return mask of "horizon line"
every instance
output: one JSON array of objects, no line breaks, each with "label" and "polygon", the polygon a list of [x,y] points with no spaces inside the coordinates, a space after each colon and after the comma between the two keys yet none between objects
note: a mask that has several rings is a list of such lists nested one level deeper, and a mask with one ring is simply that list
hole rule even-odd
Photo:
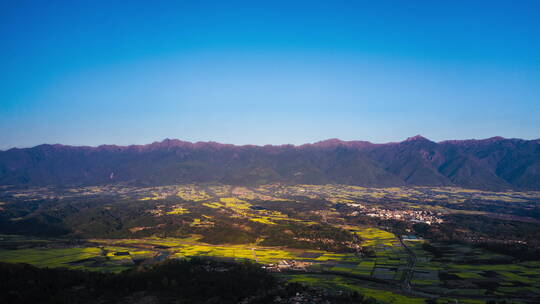
[{"label": "horizon line", "polygon": [[78,145],[55,143],[54,144],[44,143],[32,146],[24,147],[13,147],[5,149],[0,149],[0,152],[4,152],[12,150],[19,150],[30,149],[42,146],[55,146],[68,147],[89,148],[112,147],[142,147],[172,142],[193,145],[213,144],[226,146],[243,147],[282,147],[287,146],[298,147],[314,145],[329,144],[350,144],[359,143],[375,145],[396,144],[414,140],[424,140],[438,144],[450,142],[484,141],[491,140],[509,140],[532,141],[540,141],[540,138],[531,139],[515,138],[508,138],[500,136],[494,136],[486,138],[454,139],[450,139],[438,141],[433,141],[419,134],[407,138],[401,141],[393,141],[380,143],[357,139],[358,140],[342,140],[338,138],[330,138],[314,142],[310,142],[301,144],[293,144],[289,143],[283,144],[239,144],[225,143],[209,140],[211,141],[198,141],[194,142],[183,140],[176,138],[165,138],[162,140],[144,144],[130,144],[124,145],[110,144],[88,145]]}]

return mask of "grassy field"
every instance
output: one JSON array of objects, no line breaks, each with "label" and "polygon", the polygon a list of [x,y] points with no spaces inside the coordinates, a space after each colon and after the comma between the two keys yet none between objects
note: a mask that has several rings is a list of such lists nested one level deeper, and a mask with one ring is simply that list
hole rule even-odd
[{"label": "grassy field", "polygon": [[0,261],[15,263],[27,263],[39,267],[48,267],[52,268],[59,267],[64,267],[76,269],[85,269],[94,271],[113,272],[119,272],[129,268],[124,262],[120,261],[120,257],[103,255],[102,250],[96,247],[89,247],[85,248],[37,249],[5,250],[0,250]]},{"label": "grassy field", "polygon": [[58,267],[65,266],[68,262],[100,256],[101,256],[101,248],[91,247],[89,248],[73,248],[51,249],[32,249],[10,250],[1,250],[0,253],[1,260],[7,262],[11,262],[18,263],[16,262],[33,264],[37,266],[46,267]]}]

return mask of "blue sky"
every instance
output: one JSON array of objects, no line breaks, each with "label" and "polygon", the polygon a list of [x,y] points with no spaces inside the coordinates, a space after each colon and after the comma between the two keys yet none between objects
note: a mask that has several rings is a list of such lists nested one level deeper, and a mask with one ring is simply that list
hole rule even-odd
[{"label": "blue sky", "polygon": [[418,133],[435,140],[496,137],[540,138],[540,1],[185,1],[18,1],[0,2],[0,149],[31,146],[43,143],[59,143],[76,145],[141,144],[168,138],[177,138],[190,141],[214,141],[239,144],[298,144],[332,138],[368,140],[375,142],[398,141]]}]

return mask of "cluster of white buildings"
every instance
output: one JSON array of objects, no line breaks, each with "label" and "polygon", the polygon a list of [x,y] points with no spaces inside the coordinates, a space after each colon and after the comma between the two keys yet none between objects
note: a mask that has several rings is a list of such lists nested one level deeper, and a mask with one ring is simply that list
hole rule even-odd
[{"label": "cluster of white buildings", "polygon": [[349,214],[349,216],[357,216],[361,214],[372,217],[387,219],[391,219],[415,222],[419,222],[424,223],[429,225],[434,224],[438,224],[443,223],[442,214],[434,212],[427,210],[413,210],[409,209],[401,210],[393,210],[374,207],[368,207],[362,204],[356,203],[348,203],[347,205],[354,208],[359,209]]},{"label": "cluster of white buildings", "polygon": [[271,271],[278,272],[286,270],[290,270],[305,271],[307,267],[308,267],[313,264],[310,262],[291,260],[282,260],[277,263],[273,263],[263,266],[263,268],[268,270]]}]

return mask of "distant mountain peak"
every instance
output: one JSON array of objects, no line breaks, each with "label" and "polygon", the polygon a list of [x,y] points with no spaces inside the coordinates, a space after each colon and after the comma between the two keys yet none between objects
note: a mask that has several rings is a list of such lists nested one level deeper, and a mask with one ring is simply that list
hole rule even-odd
[{"label": "distant mountain peak", "polygon": [[423,141],[432,142],[432,141],[428,139],[421,135],[417,135],[412,137],[407,138],[404,142],[412,142]]},{"label": "distant mountain peak", "polygon": [[192,143],[184,141],[183,141],[176,139],[172,139],[166,138],[160,142],[155,142],[149,145],[144,145],[142,146],[161,147],[159,148],[168,147],[174,147],[181,146],[192,145]]},{"label": "distant mountain peak", "polygon": [[464,146],[464,145],[489,144],[490,144],[502,142],[508,143],[525,141],[522,139],[511,138],[507,138],[500,136],[496,136],[492,137],[483,139],[475,139],[453,140],[449,140],[438,142],[441,144],[452,144]]},{"label": "distant mountain peak", "polygon": [[310,144],[302,145],[301,147],[311,146],[313,147],[326,148],[330,148],[338,146],[345,146],[351,148],[357,148],[371,145],[373,144],[367,141],[344,141],[337,138],[330,138],[332,139],[328,139]]},{"label": "distant mountain peak", "polygon": [[501,136],[495,136],[493,137],[487,138],[486,141],[496,141],[505,140],[505,138]]},{"label": "distant mountain peak", "polygon": [[341,144],[345,142],[337,138],[330,138],[332,139],[328,139],[320,141],[313,143],[314,146],[331,146]]}]

